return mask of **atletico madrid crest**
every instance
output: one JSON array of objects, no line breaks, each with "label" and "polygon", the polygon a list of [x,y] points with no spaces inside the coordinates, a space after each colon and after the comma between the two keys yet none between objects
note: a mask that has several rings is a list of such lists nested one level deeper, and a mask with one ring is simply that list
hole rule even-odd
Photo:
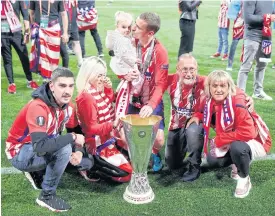
[{"label": "atletico madrid crest", "polygon": [[268,40],[263,40],[262,43],[262,52],[267,55],[271,53],[272,47],[272,42]]}]

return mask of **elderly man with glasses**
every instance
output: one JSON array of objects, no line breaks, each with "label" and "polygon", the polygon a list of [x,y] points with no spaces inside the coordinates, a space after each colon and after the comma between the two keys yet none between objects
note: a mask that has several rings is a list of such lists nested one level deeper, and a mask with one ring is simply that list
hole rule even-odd
[{"label": "elderly man with glasses", "polygon": [[[200,104],[204,96],[203,91],[205,77],[197,75],[197,71],[198,67],[196,59],[190,54],[184,54],[179,57],[177,65],[177,70],[175,74],[170,74],[168,78],[168,86],[167,90],[170,96],[171,104],[171,113],[167,143],[165,151],[165,158],[168,168],[172,170],[180,168],[185,164],[187,168],[182,177],[182,181],[193,181],[199,177],[200,173],[201,156],[203,145],[203,129],[202,124],[191,124],[188,128],[186,127],[189,120],[194,114],[195,110],[199,110]],[[187,163],[183,163],[183,159],[188,151]]]}]

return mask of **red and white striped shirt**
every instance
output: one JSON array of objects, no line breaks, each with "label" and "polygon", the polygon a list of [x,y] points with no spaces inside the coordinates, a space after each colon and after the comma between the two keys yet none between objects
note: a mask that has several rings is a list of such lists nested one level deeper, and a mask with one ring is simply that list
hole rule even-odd
[{"label": "red and white striped shirt", "polygon": [[229,28],[230,21],[229,20],[227,17],[228,10],[228,6],[230,2],[230,0],[221,0],[220,11],[219,10],[218,23],[218,27],[221,28]]},{"label": "red and white striped shirt", "polygon": [[[187,119],[193,116],[194,112],[199,112],[200,104],[204,98],[204,86],[205,76],[197,76],[196,80],[197,80],[193,91],[193,86],[188,86],[180,87],[179,79],[178,74],[168,74],[168,86],[167,90],[170,97],[171,103],[171,108],[170,119],[169,130],[172,130],[184,127]],[[191,103],[191,99],[193,93],[192,106]]]}]

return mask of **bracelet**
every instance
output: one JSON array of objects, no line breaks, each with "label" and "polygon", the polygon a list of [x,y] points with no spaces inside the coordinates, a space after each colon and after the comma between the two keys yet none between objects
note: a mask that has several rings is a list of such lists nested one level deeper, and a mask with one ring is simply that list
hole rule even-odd
[{"label": "bracelet", "polygon": [[31,34],[29,33],[24,33],[24,35],[29,36]]}]

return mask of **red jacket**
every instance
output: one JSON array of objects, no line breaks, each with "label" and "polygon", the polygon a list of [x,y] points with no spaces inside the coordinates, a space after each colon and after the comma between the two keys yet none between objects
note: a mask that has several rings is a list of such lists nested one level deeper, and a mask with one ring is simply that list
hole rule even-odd
[{"label": "red jacket", "polygon": [[[103,143],[108,139],[111,138],[110,134],[113,128],[113,122],[111,121],[106,122],[99,124],[98,117],[98,107],[95,99],[91,94],[87,93],[82,93],[76,97],[76,105],[77,107],[76,111],[79,122],[83,132],[85,135],[85,141],[94,151],[96,146],[95,137],[97,134],[100,138],[102,144]],[[114,94],[112,89],[104,88],[104,92],[108,97],[112,102],[114,99]]]},{"label": "red jacket", "polygon": [[221,117],[222,104],[214,104],[216,112],[215,117],[216,115],[216,135],[215,142],[218,148],[228,144],[229,144],[235,141],[241,141],[246,142],[248,141],[256,138],[258,134],[257,128],[255,127],[254,122],[252,118],[247,109],[241,107],[237,107],[236,104],[241,104],[239,105],[245,106],[246,103],[244,94],[238,94],[240,95],[233,96],[233,107],[235,116],[234,119],[234,129],[231,131],[224,131],[221,126],[220,121]]},{"label": "red jacket", "polygon": [[[272,143],[271,142],[271,137],[269,131],[264,131],[267,135],[265,142],[263,142],[258,131],[260,131],[256,123],[256,119],[251,116],[257,113],[253,112],[250,115],[249,111],[245,108],[246,104],[246,97],[245,93],[241,90],[237,88],[237,94],[232,97],[233,103],[233,107],[235,116],[234,117],[234,121],[233,130],[228,131],[224,131],[220,123],[222,118],[221,113],[222,107],[222,103],[215,103],[212,114],[215,112],[216,121],[215,122],[215,129],[216,133],[215,142],[217,147],[219,148],[225,145],[227,145],[235,141],[241,141],[246,142],[250,140],[254,139],[262,144],[266,152],[270,151]],[[203,116],[200,112],[196,116],[203,120]]]},{"label": "red jacket", "polygon": [[[6,142],[6,152],[8,159],[13,158],[20,150],[24,144],[33,142],[30,135],[36,132],[46,132],[49,138],[56,137],[64,130],[64,125],[72,118],[73,108],[71,103],[66,109],[56,108],[50,106],[43,101],[39,98],[36,99],[32,100],[24,106],[17,116],[8,133],[8,136]],[[76,125],[71,124],[74,128]],[[39,124],[39,119],[42,121]]]}]

